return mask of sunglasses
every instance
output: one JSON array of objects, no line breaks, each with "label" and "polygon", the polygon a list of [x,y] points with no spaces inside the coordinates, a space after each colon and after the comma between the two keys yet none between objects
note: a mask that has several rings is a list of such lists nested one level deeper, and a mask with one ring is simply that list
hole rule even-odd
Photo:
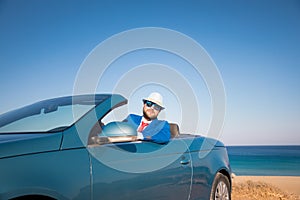
[{"label": "sunglasses", "polygon": [[145,100],[143,101],[146,106],[150,108],[151,107],[156,110],[159,111],[163,110],[162,109],[162,107],[158,105],[157,104],[147,100]]}]

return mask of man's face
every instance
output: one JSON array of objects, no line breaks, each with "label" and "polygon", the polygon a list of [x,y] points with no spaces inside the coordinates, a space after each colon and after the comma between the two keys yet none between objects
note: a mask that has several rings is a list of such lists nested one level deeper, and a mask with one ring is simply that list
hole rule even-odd
[{"label": "man's face", "polygon": [[156,119],[159,113],[160,113],[160,109],[155,109],[154,106],[149,106],[149,103],[147,106],[147,103],[144,103],[143,109],[143,113],[144,117],[148,120],[152,120]]}]

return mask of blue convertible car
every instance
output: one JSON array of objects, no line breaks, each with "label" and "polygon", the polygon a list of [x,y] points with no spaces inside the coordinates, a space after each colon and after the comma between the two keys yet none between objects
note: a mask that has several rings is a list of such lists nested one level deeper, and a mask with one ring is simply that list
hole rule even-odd
[{"label": "blue convertible car", "polygon": [[166,144],[158,144],[153,142],[137,140],[137,132],[125,123],[114,121],[103,124],[103,119],[116,108],[128,102],[123,96],[115,94],[98,94],[96,95],[82,95],[57,98],[43,101],[0,115],[0,199],[106,199],[113,200],[172,199],[188,200],[201,199],[205,200],[230,199],[231,187],[230,167],[226,149],[222,143],[217,140],[190,134],[181,134],[176,124],[170,124],[172,139]]}]

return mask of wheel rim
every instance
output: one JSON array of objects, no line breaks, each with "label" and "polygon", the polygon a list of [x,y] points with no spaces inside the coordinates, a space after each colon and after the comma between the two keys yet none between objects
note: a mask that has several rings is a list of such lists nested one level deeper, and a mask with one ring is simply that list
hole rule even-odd
[{"label": "wheel rim", "polygon": [[220,181],[217,186],[215,193],[215,200],[229,200],[229,194],[227,186],[223,181]]}]

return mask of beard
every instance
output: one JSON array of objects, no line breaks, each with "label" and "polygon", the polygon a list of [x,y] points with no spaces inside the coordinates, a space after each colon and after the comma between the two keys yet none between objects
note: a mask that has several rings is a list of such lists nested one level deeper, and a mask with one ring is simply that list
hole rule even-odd
[{"label": "beard", "polygon": [[147,114],[145,110],[143,110],[143,116],[146,120],[150,121],[155,119],[158,117],[151,117]]}]

